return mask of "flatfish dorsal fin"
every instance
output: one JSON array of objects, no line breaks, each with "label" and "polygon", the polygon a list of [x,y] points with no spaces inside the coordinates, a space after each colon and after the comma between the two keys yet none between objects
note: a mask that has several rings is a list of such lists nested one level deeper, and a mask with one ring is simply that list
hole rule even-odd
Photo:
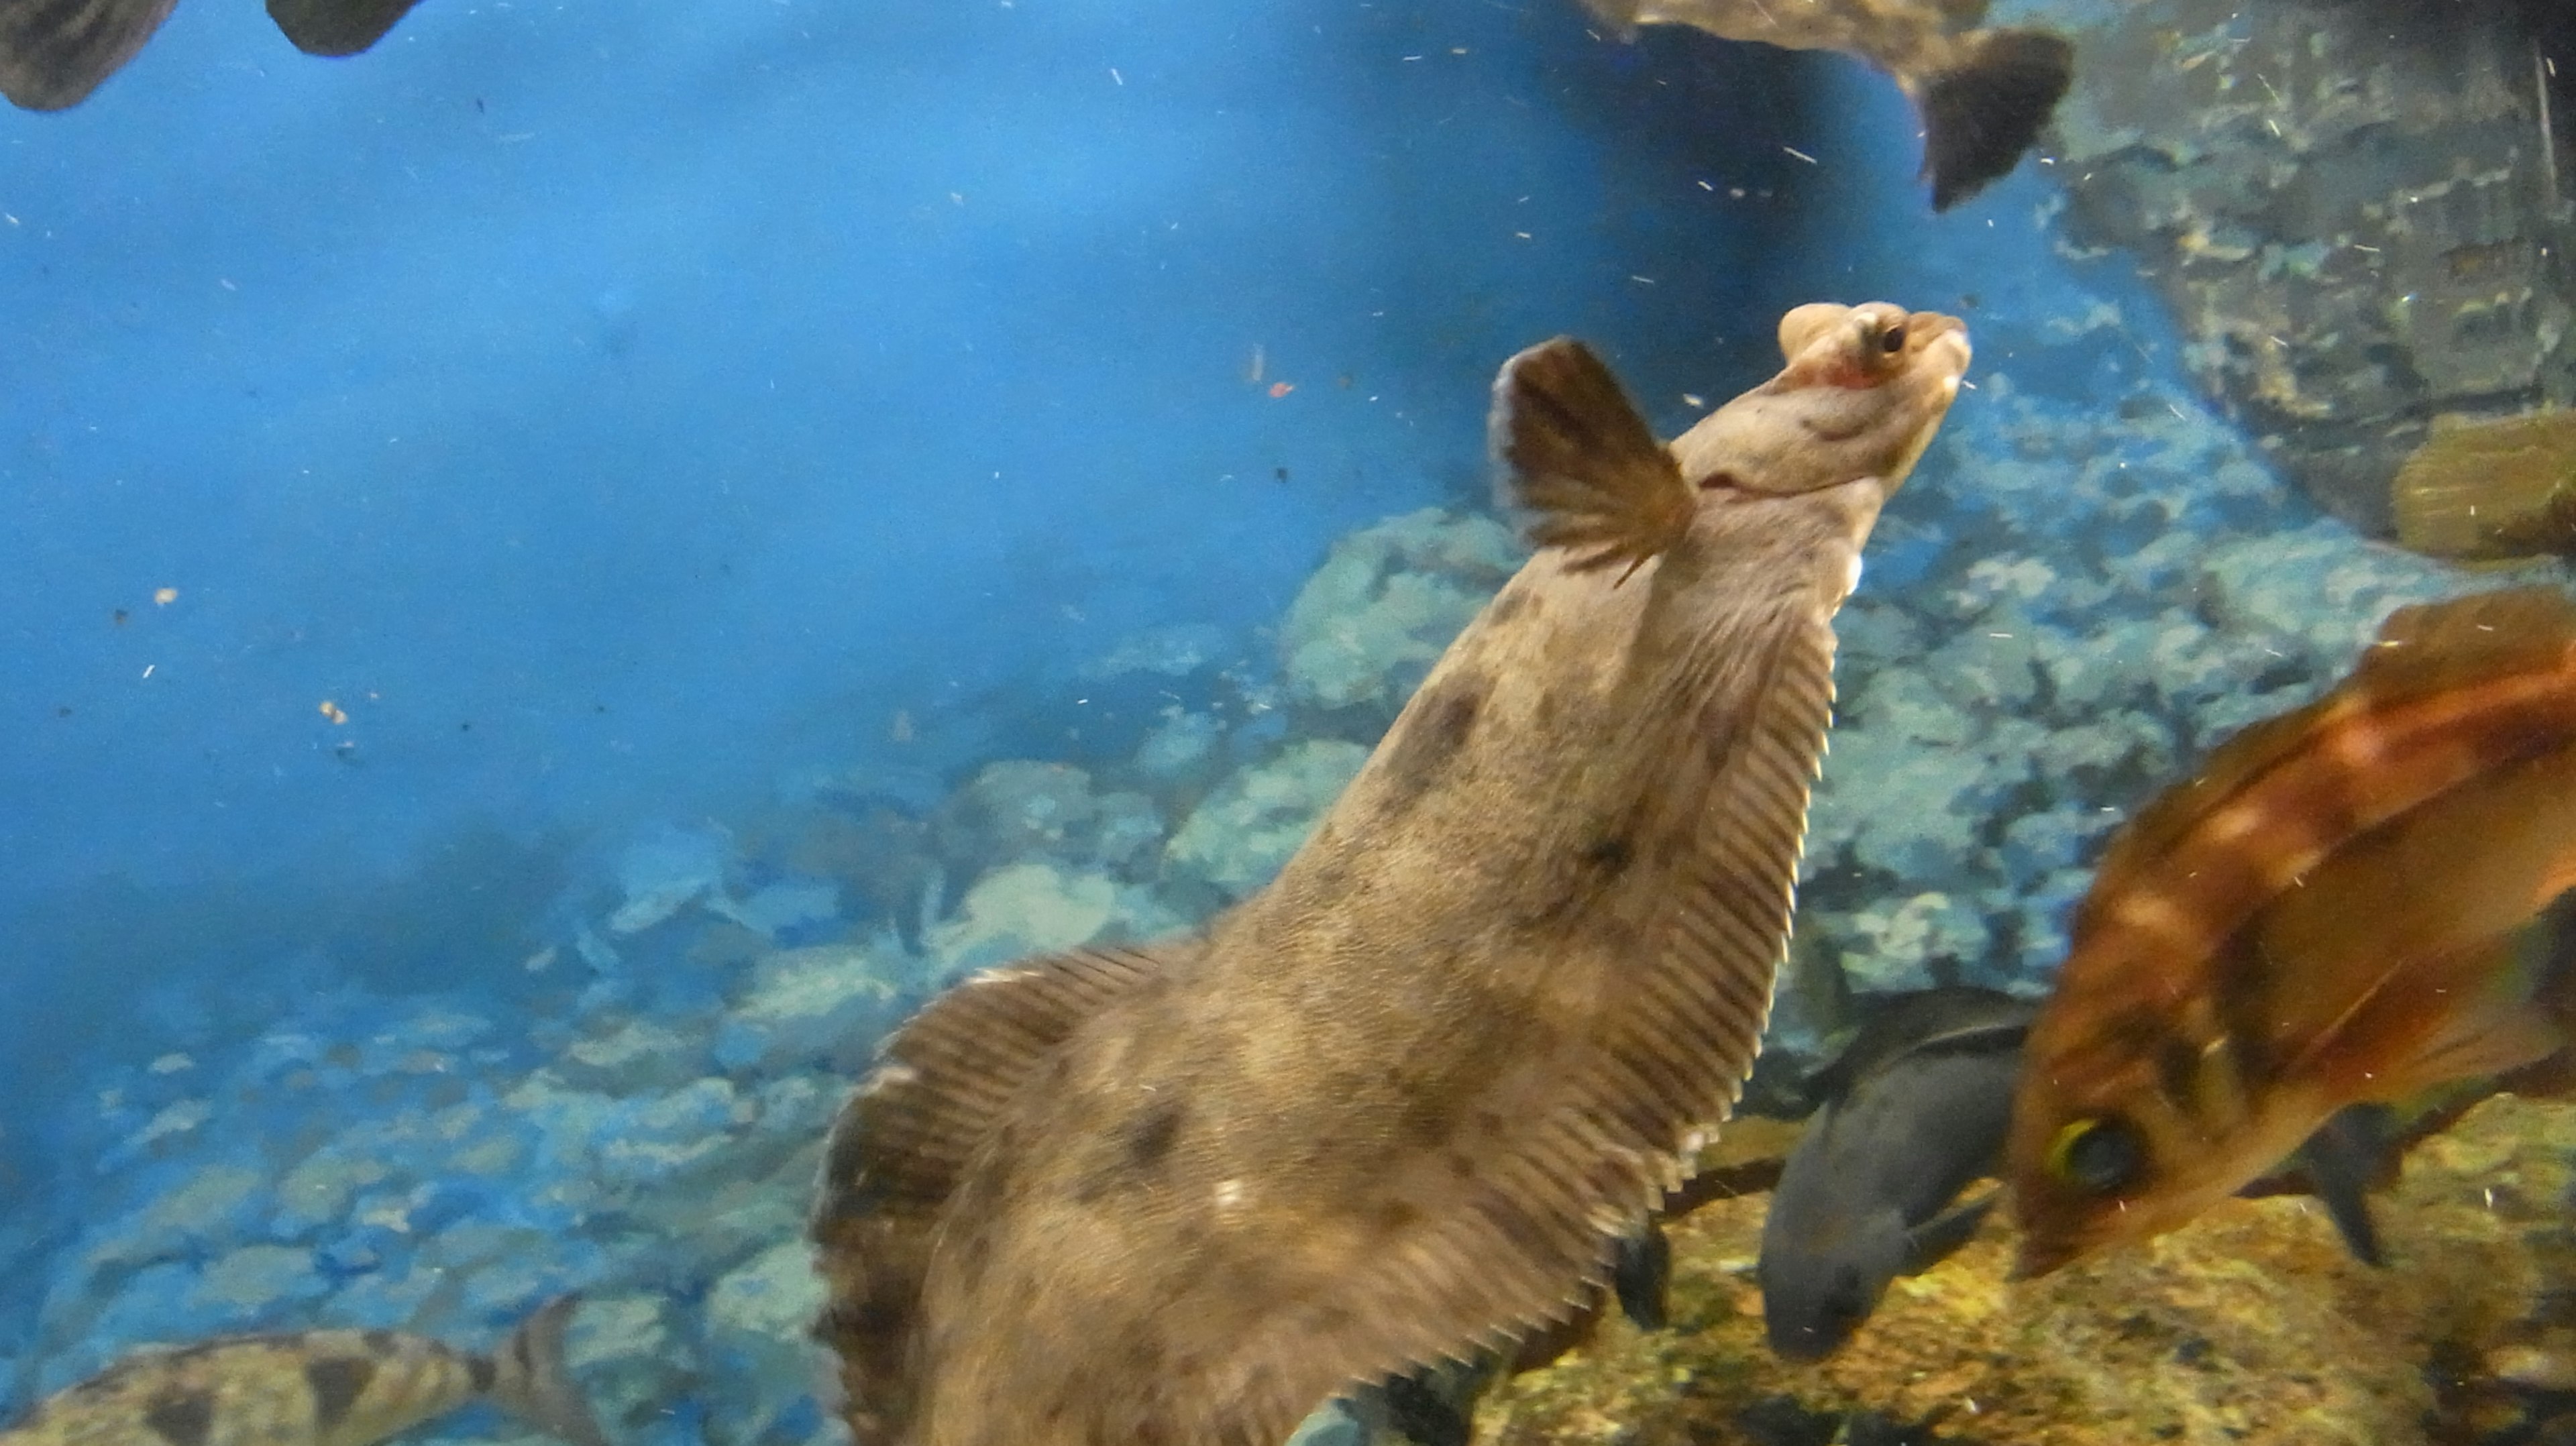
[{"label": "flatfish dorsal fin", "polygon": [[915,1342],[921,1285],[947,1205],[969,1161],[1056,1047],[1109,1002],[1199,950],[1197,940],[1180,940],[1147,947],[1086,949],[1038,956],[971,978],[934,1002],[888,1041],[876,1071],[844,1107],[829,1136],[811,1227],[830,1295],[814,1335],[839,1355],[846,1416],[859,1446],[905,1441],[918,1390]]}]

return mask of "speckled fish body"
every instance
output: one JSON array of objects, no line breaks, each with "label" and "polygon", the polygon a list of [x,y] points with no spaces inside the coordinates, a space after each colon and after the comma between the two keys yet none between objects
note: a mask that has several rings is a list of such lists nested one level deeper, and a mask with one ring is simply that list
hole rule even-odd
[{"label": "speckled fish body", "polygon": [[[141,49],[171,12],[176,0],[0,0],[0,93],[23,109],[58,110],[76,105]],[[417,0],[267,0],[270,16],[297,48],[314,55],[345,56],[369,49]]]},{"label": "speckled fish body", "polygon": [[222,1339],[188,1347],[145,1350],[41,1402],[26,1420],[0,1432],[0,1446],[368,1446],[485,1398],[576,1446],[607,1446],[588,1406],[563,1372],[563,1333],[573,1301],[568,1297],[541,1309],[495,1357],[464,1353],[425,1337],[395,1332],[335,1330]]},{"label": "speckled fish body", "polygon": [[1696,1139],[1726,1116],[1755,1051],[1786,926],[1807,795],[1830,709],[1831,616],[1857,579],[1859,549],[1882,503],[1931,439],[1969,357],[1956,320],[1875,306],[1799,308],[1781,326],[1788,369],[1664,448],[1591,353],[1562,338],[1514,357],[1496,385],[1495,439],[1541,549],[1439,661],[1360,774],[1272,885],[1185,942],[1045,957],[968,981],[897,1034],[828,1149],[814,1229],[832,1296],[817,1331],[842,1357],[847,1419],[862,1446],[1273,1446],[1328,1396],[1511,1340],[1589,1299]]},{"label": "speckled fish body", "polygon": [[1991,991],[1958,987],[1909,995],[1877,1015],[1820,1081],[1825,1096],[1788,1160],[1767,1210],[1758,1265],[1768,1339],[1776,1352],[1791,1359],[1818,1359],[1839,1347],[1869,1317],[1892,1279],[1925,1269],[1967,1241],[1992,1204],[1990,1195],[1960,1205],[1962,1191],[2000,1167],[2024,1034],[2037,1005]]},{"label": "speckled fish body", "polygon": [[2010,171],[2038,137],[2072,80],[2073,48],[2062,37],[2040,30],[1979,27],[1986,5],[1980,0],[1636,0],[1584,0],[1590,11],[1624,33],[1644,24],[1682,24],[1728,40],[1764,43],[1791,49],[1836,51],[1857,57],[1896,78],[1921,111],[1925,135],[1924,176],[1932,182],[1935,210],[1945,210]]},{"label": "speckled fish body", "polygon": [[2394,613],[2353,673],[2318,703],[2246,730],[2217,751],[2199,777],[2163,796],[2115,838],[2075,919],[2070,953],[2031,1035],[2016,1106],[2008,1171],[2023,1235],[2020,1268],[2031,1275],[2178,1226],[2273,1165],[2346,1104],[2401,1099],[2444,1082],[2514,1069],[2559,1048],[2564,1036],[2547,1011],[2532,1007],[2531,920],[2576,878],[2576,604],[2551,589],[2514,589]]}]

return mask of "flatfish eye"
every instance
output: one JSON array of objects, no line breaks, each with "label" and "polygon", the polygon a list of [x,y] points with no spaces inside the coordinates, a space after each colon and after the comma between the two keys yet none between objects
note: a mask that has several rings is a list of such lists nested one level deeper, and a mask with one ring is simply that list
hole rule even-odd
[{"label": "flatfish eye", "polygon": [[2146,1149],[2136,1127],[2116,1117],[2089,1117],[2072,1121],[2059,1130],[2045,1158],[2049,1175],[2091,1195],[2119,1194],[2136,1184],[2145,1171]]},{"label": "flatfish eye", "polygon": [[1902,323],[1886,327],[1879,337],[1879,347],[1882,352],[1891,356],[1899,354],[1903,351],[1907,338],[1906,328]]}]

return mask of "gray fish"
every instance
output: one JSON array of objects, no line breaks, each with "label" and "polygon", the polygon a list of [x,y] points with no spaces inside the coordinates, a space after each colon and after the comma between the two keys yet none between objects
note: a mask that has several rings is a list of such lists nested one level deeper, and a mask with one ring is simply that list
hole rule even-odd
[{"label": "gray fish", "polygon": [[1997,1170],[2005,1142],[2022,1041],[2037,1006],[1989,990],[1945,987],[1905,997],[1879,1013],[1816,1083],[1823,1100],[1784,1168],[1765,1217],[1758,1271],[1769,1343],[1784,1358],[1814,1360],[1838,1348],[1874,1310],[1890,1281],[1929,1267],[1971,1238],[1998,1196],[1992,1193],[1954,1204],[1972,1182]]},{"label": "gray fish", "polygon": [[221,1339],[184,1348],[148,1348],[39,1403],[26,1420],[0,1432],[0,1446],[368,1446],[481,1399],[575,1446],[608,1446],[587,1402],[565,1370],[564,1334],[575,1299],[565,1296],[535,1311],[495,1356],[471,1355],[419,1336],[387,1331],[330,1330]]},{"label": "gray fish", "polygon": [[[2025,1035],[2040,1006],[1989,990],[1952,986],[1901,996],[1882,1009],[1810,1087],[1821,1102],[1784,1168],[1766,1214],[1758,1268],[1769,1340],[1776,1353],[1793,1360],[1817,1360],[1839,1348],[1870,1317],[1892,1280],[1930,1268],[1972,1238],[2001,1195],[1993,1190],[1961,1201],[1971,1184],[2000,1173]],[[2365,1193],[2394,1151],[2387,1109],[2356,1105],[2328,1120],[2293,1158],[2354,1256],[2372,1266],[2384,1263]]]},{"label": "gray fish", "polygon": [[1931,183],[1933,208],[1943,211],[2011,171],[2037,139],[2072,80],[2072,46],[2059,35],[2032,29],[1979,28],[1986,0],[1584,0],[1589,10],[1627,35],[1641,24],[1684,24],[1724,39],[1851,54],[1895,78],[1918,108],[1925,131],[1922,173]]},{"label": "gray fish", "polygon": [[1273,883],[1191,939],[1041,957],[969,980],[901,1029],[832,1132],[814,1222],[830,1299],[816,1330],[841,1356],[846,1418],[860,1446],[1273,1446],[1316,1404],[1429,1363],[1494,1350],[1586,1304],[1611,1273],[1616,1238],[1634,1231],[1731,1108],[1757,1047],[1786,933],[1808,795],[1831,707],[1832,616],[1857,580],[1861,543],[1955,397],[1970,347],[1956,319],[1876,304],[1799,307],[1780,326],[1787,369],[1663,446],[1594,354],[1563,338],[1513,357],[1496,382],[1492,435],[1540,550],[1446,652],[1352,784]]},{"label": "gray fish", "polygon": [[[66,109],[79,103],[140,50],[169,14],[177,0],[0,0],[0,92],[20,108],[43,111]],[[346,56],[367,50],[396,24],[418,0],[268,0],[268,13],[291,42],[309,55]]]}]

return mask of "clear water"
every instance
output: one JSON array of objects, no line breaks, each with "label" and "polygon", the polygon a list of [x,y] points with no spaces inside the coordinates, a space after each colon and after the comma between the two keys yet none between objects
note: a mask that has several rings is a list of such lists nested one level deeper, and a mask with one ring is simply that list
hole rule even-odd
[{"label": "clear water", "polygon": [[[0,1420],[143,1342],[322,1324],[403,1327],[477,1343],[561,1288],[591,1294],[583,1367],[622,1442],[789,1442],[835,1432],[813,1401],[800,1221],[818,1134],[881,1030],[946,981],[1027,949],[1187,926],[1266,877],[1517,553],[1486,516],[1485,389],[1503,356],[1560,331],[1601,346],[1666,434],[1769,372],[1778,314],[1818,297],[1959,312],[1977,339],[1976,385],[1873,540],[1869,576],[1843,618],[1843,715],[1810,846],[1800,956],[1851,991],[2044,982],[2106,830],[2230,730],[2312,696],[2391,607],[2498,581],[2377,543],[2313,502],[2229,409],[2143,256],[2082,233],[2053,144],[1971,203],[1934,217],[1915,182],[1916,119],[1896,87],[1857,63],[1659,32],[1605,43],[1570,0],[1007,0],[954,6],[426,3],[369,55],[335,63],[297,56],[249,0],[187,0],[138,59],[72,112],[0,114],[0,304],[15,337],[0,416]],[[1783,1004],[1781,1057],[1811,1060],[1836,1024],[1806,991]],[[516,1429],[470,1415],[439,1429],[467,1438]]]}]

